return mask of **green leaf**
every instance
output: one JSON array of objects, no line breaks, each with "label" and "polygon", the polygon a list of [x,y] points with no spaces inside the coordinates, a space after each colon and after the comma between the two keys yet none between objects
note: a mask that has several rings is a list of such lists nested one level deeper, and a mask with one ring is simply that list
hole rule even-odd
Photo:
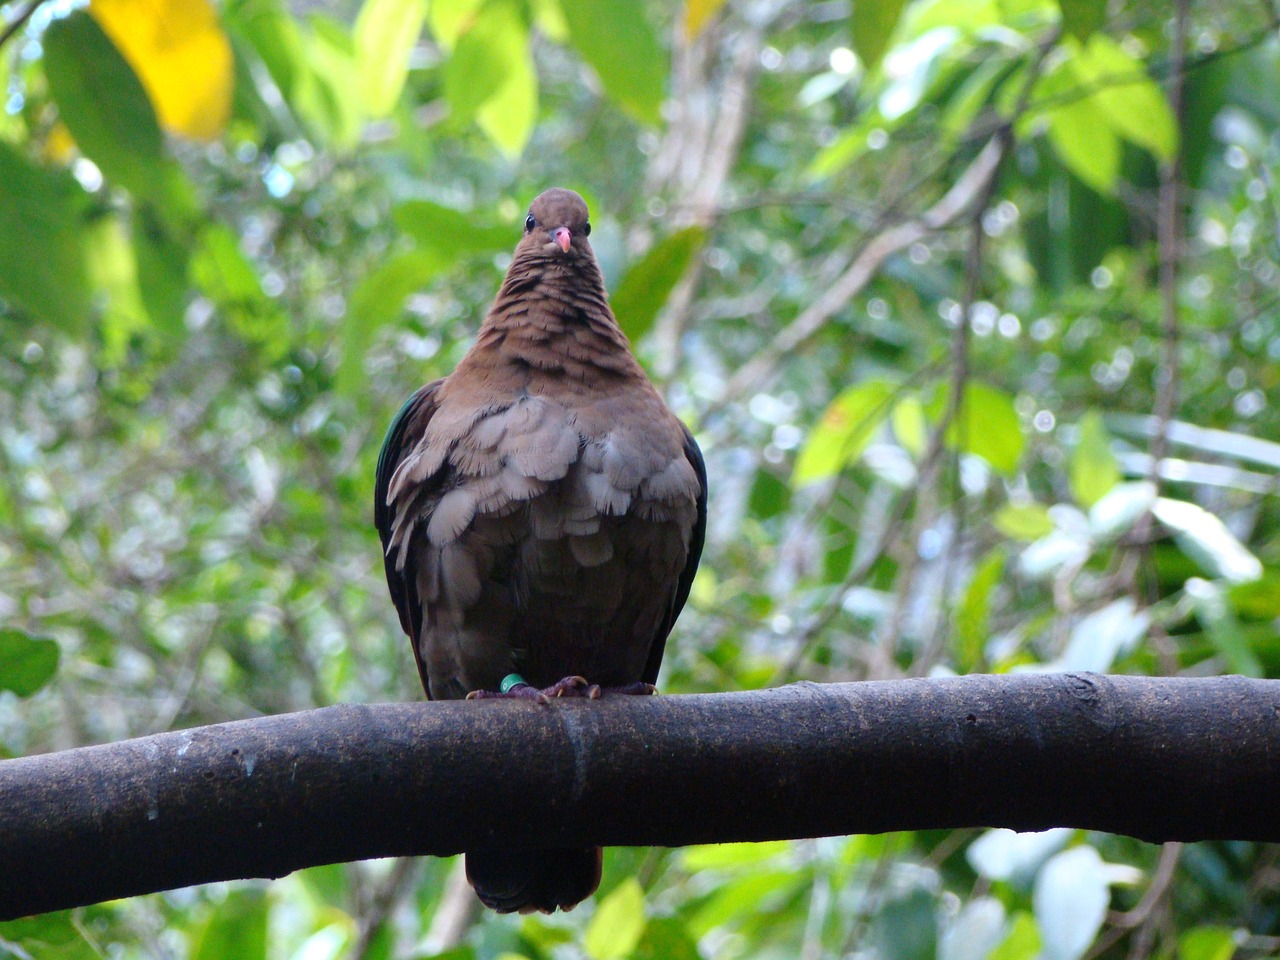
[{"label": "green leaf", "polygon": [[1054,668],[1066,671],[1086,671],[1109,673],[1118,659],[1133,651],[1146,635],[1150,625],[1150,612],[1139,610],[1131,597],[1122,597],[1083,618],[1074,626],[1062,655],[1054,664]]},{"label": "green leaf", "polygon": [[1157,520],[1173,532],[1181,550],[1212,577],[1224,579],[1230,583],[1240,583],[1255,580],[1262,576],[1263,570],[1261,563],[1227,528],[1221,519],[1197,505],[1182,501],[1162,497],[1157,499],[1151,509]]},{"label": "green leaf", "polygon": [[777,516],[787,509],[790,502],[791,489],[784,480],[780,478],[770,470],[762,468],[757,470],[748,498],[748,509],[752,516],[764,520]]},{"label": "green leaf", "polygon": [[1260,579],[1232,585],[1227,592],[1232,609],[1245,619],[1257,621],[1268,621],[1280,618],[1280,574],[1269,568]]},{"label": "green leaf", "polygon": [[1111,449],[1109,436],[1100,414],[1096,411],[1090,411],[1080,420],[1078,440],[1070,462],[1070,486],[1077,503],[1086,508],[1091,507],[1120,481],[1121,475],[1117,461]]},{"label": "green leaf", "polygon": [[233,957],[237,960],[263,960],[267,951],[268,901],[265,890],[259,889],[233,890],[214,910],[195,940],[191,955],[194,960],[222,960]]},{"label": "green leaf", "polygon": [[761,872],[740,872],[732,879],[717,887],[715,892],[687,922],[689,933],[699,940],[712,930],[727,924],[737,924],[760,912],[765,901],[793,888],[802,882],[802,877],[790,869],[778,869]]},{"label": "green leaf", "polygon": [[993,524],[998,531],[1010,538],[1026,542],[1034,541],[1049,534],[1054,529],[1054,525],[1045,506],[1035,503],[1008,504],[1001,508],[994,517]]},{"label": "green leaf", "polygon": [[[1016,471],[1026,444],[1026,439],[1011,396],[999,389],[977,381],[966,383],[960,410],[948,426],[944,439],[948,448],[982,457],[998,472],[1007,476]],[[940,419],[947,400],[945,391],[941,386],[927,407],[927,412],[936,420]]]},{"label": "green leaf", "polygon": [[[913,114],[933,88],[940,76],[949,76],[953,71],[951,53],[963,36],[960,30],[951,24],[929,30],[898,46],[895,52],[895,69],[876,102],[880,115],[891,121],[900,121]],[[974,2],[973,7],[982,6]]]},{"label": "green leaf", "polygon": [[986,960],[1033,960],[1040,956],[1042,947],[1038,928],[1032,915],[1024,911],[1019,911],[1013,915],[1007,936],[990,954]]},{"label": "green leaf", "polygon": [[429,249],[411,251],[393,257],[364,278],[352,293],[343,327],[343,352],[337,375],[337,388],[344,393],[352,393],[361,384],[361,362],[376,330],[400,317],[406,299],[415,291],[423,287],[442,270],[446,262],[439,253]]},{"label": "green leaf", "polygon": [[465,123],[475,120],[493,143],[510,156],[519,155],[531,134],[537,111],[537,81],[529,50],[528,28],[519,9],[506,0],[492,0],[479,9],[477,15],[457,25],[465,31],[458,36],[451,56],[444,70],[444,91],[454,117],[458,122]]},{"label": "green leaf", "polygon": [[1005,828],[989,829],[971,843],[966,852],[966,859],[978,874],[990,880],[1011,881],[1020,887],[1033,876],[1043,862],[1063,848],[1071,839],[1073,832],[1065,827],[1036,832],[1018,832]]},{"label": "green leaf", "polygon": [[872,937],[878,948],[877,956],[887,960],[934,960],[937,954],[937,926],[935,897],[927,891],[917,888],[905,895],[889,901],[880,910],[872,923]]},{"label": "green leaf", "polygon": [[612,308],[623,330],[633,343],[639,340],[652,326],[675,286],[685,274],[694,258],[705,243],[707,233],[704,227],[691,226],[675,232],[657,243],[638,261],[631,266],[623,277],[611,299]]},{"label": "green leaf", "polygon": [[941,118],[940,129],[944,136],[944,143],[953,144],[969,130],[970,125],[979,112],[990,100],[999,80],[1006,77],[1011,65],[999,58],[991,58],[980,63],[970,72],[950,99]]},{"label": "green leaf", "polygon": [[[1120,170],[1121,152],[1119,140],[1108,124],[1107,118],[1093,98],[1070,101],[1054,108],[1048,115],[1048,138],[1055,152],[1067,168],[1086,184],[1103,194],[1113,194]],[[1068,70],[1062,69],[1055,76],[1067,75]],[[1069,96],[1075,96],[1074,88],[1070,88]]]},{"label": "green leaf", "polygon": [[866,152],[870,129],[863,123],[859,123],[839,136],[829,144],[819,150],[805,169],[805,178],[810,181],[818,181],[828,177],[851,164]]},{"label": "green leaf", "polygon": [[36,637],[16,628],[0,628],[0,690],[9,690],[21,697],[31,696],[49,682],[56,672],[60,656],[58,644],[52,639]]},{"label": "green leaf", "polygon": [[1181,960],[1230,960],[1236,953],[1237,947],[1234,930],[1228,927],[1210,926],[1201,926],[1187,931],[1180,936],[1178,942],[1178,955]]},{"label": "green leaf", "polygon": [[877,66],[888,48],[889,41],[900,19],[906,0],[853,0],[852,20],[853,47],[868,72]]},{"label": "green leaf", "polygon": [[1088,558],[1094,545],[1077,530],[1056,530],[1032,543],[1024,549],[1019,558],[1019,568],[1023,576],[1030,580],[1046,580],[1057,575],[1065,569],[1083,564]]},{"label": "green leaf", "polygon": [[151,324],[140,294],[138,267],[134,246],[117,218],[105,218],[96,222],[87,234],[90,273],[95,289],[107,296],[101,313],[102,361],[106,366],[115,366],[124,361],[133,338]]},{"label": "green leaf", "polygon": [[1263,667],[1228,602],[1227,594],[1222,584],[1193,577],[1186,581],[1184,588],[1198,619],[1208,635],[1210,641],[1226,662],[1230,671],[1252,677],[1260,677],[1264,675]]},{"label": "green leaf", "polygon": [[85,258],[83,225],[84,193],[69,175],[37,168],[6,143],[0,141],[0,294],[40,320],[50,322],[68,330],[82,330],[89,315],[90,300]]},{"label": "green leaf", "polygon": [[660,121],[660,112],[668,70],[668,58],[644,14],[646,5],[629,0],[561,0],[561,6],[569,31],[571,44],[596,71],[607,94],[636,119],[645,124],[656,126]]},{"label": "green leaf", "polygon": [[154,325],[170,337],[175,339],[185,335],[184,314],[188,296],[188,272],[189,250],[169,234],[147,208],[134,211],[132,237],[137,265],[139,290],[147,314]]},{"label": "green leaf", "polygon": [[483,0],[449,0],[449,2],[436,2],[428,4],[427,25],[433,37],[446,52],[452,52],[459,38],[470,26]]},{"label": "green leaf", "polygon": [[511,72],[510,60],[527,56],[527,30],[517,12],[504,0],[494,0],[484,5],[457,40],[451,56],[444,69],[444,91],[454,117],[462,123],[469,122],[475,118],[481,106],[497,93],[508,80]]},{"label": "green leaf", "polygon": [[683,848],[680,854],[684,869],[691,872],[706,870],[739,870],[744,867],[762,864],[787,853],[792,847],[791,841],[746,842],[702,845]]},{"label": "green leaf", "polygon": [[280,0],[232,0],[224,10],[228,25],[245,37],[261,59],[290,109],[313,136],[346,151],[358,141],[364,122],[363,83],[353,39],[339,23],[327,17],[313,16],[309,22],[310,29],[304,32]]},{"label": "green leaf", "polygon": [[83,153],[99,167],[105,177],[139,195],[147,195],[166,179],[163,137],[151,103],[139,79],[93,18],[81,9],[50,24],[43,38],[45,74],[60,116]]},{"label": "green leaf", "polygon": [[307,44],[309,61],[314,67],[313,100],[308,109],[309,116],[318,123],[332,145],[344,151],[353,148],[359,141],[365,119],[365,111],[361,93],[361,82],[354,39],[341,23],[326,16],[313,14],[310,19],[312,31]]},{"label": "green leaf", "polygon": [[832,402],[807,438],[797,458],[791,481],[793,488],[834,476],[859,457],[887,416],[897,387],[885,380],[871,380],[845,390]]},{"label": "green leaf", "polygon": [[[0,956],[5,960],[26,960],[30,957],[40,960],[102,960],[102,950],[88,939],[84,924],[86,920],[97,924],[103,917],[85,916],[89,911],[78,909],[48,913],[0,923]],[[26,953],[18,952],[8,948],[10,943],[26,949]]]},{"label": "green leaf", "polygon": [[640,941],[646,922],[643,890],[634,878],[629,877],[601,900],[584,934],[583,947],[592,960],[616,960],[630,955]]},{"label": "green leaf", "polygon": [[1006,923],[1006,911],[1004,905],[996,898],[989,896],[979,896],[967,903],[947,925],[940,942],[937,956],[943,960],[986,960],[993,948],[1004,939]]},{"label": "green leaf", "polygon": [[1126,533],[1150,510],[1156,499],[1156,488],[1151,482],[1143,480],[1116,484],[1089,508],[1088,518],[1090,535],[1096,542],[1105,543],[1115,541]]},{"label": "green leaf", "polygon": [[517,226],[494,223],[492,218],[475,212],[465,212],[424,200],[405,201],[394,208],[392,213],[394,221],[399,228],[415,240],[418,246],[453,260],[465,254],[490,254],[512,249],[521,235]]},{"label": "green leaf", "polygon": [[992,593],[1003,575],[1005,567],[1005,556],[1002,550],[996,548],[976,568],[956,611],[957,662],[962,673],[973,671],[980,666],[987,637]]},{"label": "green leaf", "polygon": [[476,118],[479,127],[497,147],[511,159],[518,157],[523,151],[533,131],[538,111],[538,88],[537,77],[530,49],[528,32],[514,14],[509,14],[509,25],[519,26],[519,32],[512,30],[506,44],[509,52],[505,54],[506,75],[493,94],[477,111]]},{"label": "green leaf", "polygon": [[190,263],[191,277],[196,286],[218,306],[225,316],[231,328],[247,342],[258,346],[266,359],[273,360],[283,356],[289,345],[289,318],[264,292],[257,271],[240,248],[238,238],[223,224],[210,223],[202,230]]},{"label": "green leaf", "polygon": [[683,924],[678,919],[671,917],[663,917],[652,920],[648,923],[643,939],[637,949],[631,956],[631,960],[702,960],[696,943]]},{"label": "green leaf", "polygon": [[891,415],[891,426],[895,437],[900,445],[918,460],[923,456],[926,449],[928,427],[923,405],[918,396],[913,393],[903,397],[894,405]]},{"label": "green leaf", "polygon": [[1106,0],[1058,0],[1063,26],[1067,33],[1077,38],[1080,42],[1084,42],[1104,24],[1106,12]]},{"label": "green leaf", "polygon": [[362,84],[365,108],[371,117],[378,118],[388,115],[394,108],[406,81],[410,55],[421,31],[427,10],[427,0],[365,0],[354,24],[356,61]]},{"label": "green leaf", "polygon": [[316,82],[307,57],[305,42],[296,22],[280,0],[235,0],[226,6],[226,15],[229,21],[248,41],[262,61],[278,89],[295,114],[305,122],[310,122],[315,93]]},{"label": "green leaf", "polygon": [[1093,942],[1104,921],[1110,899],[1107,866],[1092,846],[1078,846],[1057,854],[1047,862],[1038,874],[1033,893],[1033,905],[1036,919],[1043,937],[1046,960],[1080,960]]},{"label": "green leaf", "polygon": [[1176,152],[1178,141],[1177,125],[1167,101],[1160,88],[1148,75],[1142,62],[1128,54],[1119,44],[1104,33],[1096,33],[1071,61],[1071,67],[1082,85],[1096,91],[1089,99],[1101,111],[1112,130],[1121,137],[1149,151],[1160,160],[1170,161]]}]

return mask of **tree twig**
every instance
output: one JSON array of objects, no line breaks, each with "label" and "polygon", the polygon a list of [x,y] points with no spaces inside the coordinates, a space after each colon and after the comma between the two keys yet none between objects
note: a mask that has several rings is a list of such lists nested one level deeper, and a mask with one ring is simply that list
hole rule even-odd
[{"label": "tree twig", "polygon": [[[1178,275],[1182,252],[1182,202],[1181,179],[1183,150],[1180,141],[1173,157],[1161,166],[1157,220],[1159,256],[1159,280],[1162,314],[1160,375],[1157,381],[1157,392],[1153,412],[1158,426],[1149,449],[1153,463],[1151,477],[1153,483],[1159,483],[1157,467],[1167,448],[1169,424],[1175,413],[1178,396],[1179,374],[1178,353],[1179,343]],[[1171,70],[1169,94],[1170,109],[1181,138],[1184,80],[1183,66],[1190,0],[1176,0],[1173,36],[1171,40]]]},{"label": "tree twig", "polygon": [[425,940],[425,947],[431,955],[444,953],[460,945],[479,914],[480,902],[473,892],[466,878],[464,860],[458,859],[454,863],[447,876],[439,902],[431,920]]},{"label": "tree twig", "polygon": [[712,412],[759,385],[779,360],[817,334],[829,320],[863,289],[889,257],[946,226],[967,209],[998,165],[1002,155],[999,137],[992,137],[943,197],[918,216],[890,226],[871,237],[863,244],[846,269],[823,293],[727,381],[721,396],[711,407]]},{"label": "tree twig", "polygon": [[404,857],[397,859],[390,872],[374,890],[369,902],[361,908],[356,939],[348,954],[350,960],[364,960],[369,954],[379,933],[383,930],[392,911],[407,885],[413,882],[417,862],[411,858]]},{"label": "tree twig", "polygon": [[[1179,141],[1174,156],[1160,166],[1157,217],[1157,242],[1159,257],[1159,287],[1161,303],[1161,350],[1152,415],[1155,426],[1149,447],[1150,463],[1148,479],[1158,491],[1161,486],[1163,461],[1168,448],[1170,427],[1177,409],[1180,374],[1179,363],[1180,331],[1178,305],[1179,266],[1182,254],[1182,160],[1184,63],[1190,0],[1176,0],[1171,49],[1168,99]],[[1144,559],[1148,557],[1154,518],[1149,511],[1134,529],[1134,539]],[[1129,589],[1138,602],[1149,602],[1151,597],[1142,597],[1138,576],[1147,563],[1133,565],[1134,580]]]},{"label": "tree twig", "polygon": [[1058,41],[1060,30],[1055,28],[1041,42],[1012,118],[1002,120],[980,151],[941,198],[917,216],[889,225],[871,237],[860,247],[843,273],[767,345],[728,380],[720,396],[709,408],[708,415],[720,409],[749,390],[757,387],[781,359],[814,336],[868,284],[889,257],[948,226],[967,211],[988,187],[1012,141],[1012,126],[1021,111],[1025,110],[1033,83],[1045,58]]},{"label": "tree twig", "polygon": [[28,2],[18,13],[0,32],[0,50],[4,47],[23,27],[45,0],[28,0]]},{"label": "tree twig", "polygon": [[[980,291],[985,233],[982,221],[988,208],[998,179],[995,171],[972,209],[965,265],[965,278],[959,322],[953,336],[947,406],[931,437],[928,457],[929,475],[921,477],[915,522],[912,526],[909,558],[900,577],[898,597],[885,639],[886,652],[891,653],[904,619],[919,559],[918,544],[923,533],[938,514],[937,504],[925,502],[938,488],[938,466],[947,431],[954,422],[962,433],[959,445],[962,449],[967,442],[967,418],[961,416],[969,374],[969,350],[974,306]],[[927,674],[940,653],[946,633],[952,578],[962,537],[963,497],[957,492],[953,499],[954,522],[947,548],[946,565],[938,605],[941,611],[926,647],[913,665],[912,674],[918,676]]]},{"label": "tree twig", "polygon": [[[924,531],[937,514],[936,505],[930,499],[937,488],[939,470],[947,436],[953,424],[962,423],[961,415],[968,378],[968,357],[973,308],[980,286],[984,241],[983,218],[994,194],[1001,164],[1013,145],[1013,120],[1001,126],[987,146],[996,145],[994,160],[984,179],[979,182],[968,205],[970,226],[965,263],[965,279],[961,317],[953,336],[947,402],[942,416],[934,426],[919,471],[917,510],[910,534],[909,551],[898,576],[895,605],[878,641],[881,661],[888,662],[897,643],[911,598],[919,560],[918,544]],[[1017,119],[1025,110],[1045,59],[1057,42],[1059,33],[1056,29],[1044,39],[1022,85],[1012,116]],[[919,659],[921,667],[927,667],[937,652],[933,648],[944,634],[936,630],[927,649]],[[958,524],[953,536],[953,543],[959,542]],[[941,602],[946,603],[946,587]]]}]

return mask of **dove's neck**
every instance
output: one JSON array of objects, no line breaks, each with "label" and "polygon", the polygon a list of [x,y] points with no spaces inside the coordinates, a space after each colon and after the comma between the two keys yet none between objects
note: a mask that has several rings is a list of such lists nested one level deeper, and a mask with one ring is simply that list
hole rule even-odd
[{"label": "dove's neck", "polygon": [[642,373],[609,307],[599,271],[592,257],[580,257],[573,261],[540,257],[514,260],[480,333],[475,350],[492,353],[493,362],[580,378],[612,374],[628,376]]}]

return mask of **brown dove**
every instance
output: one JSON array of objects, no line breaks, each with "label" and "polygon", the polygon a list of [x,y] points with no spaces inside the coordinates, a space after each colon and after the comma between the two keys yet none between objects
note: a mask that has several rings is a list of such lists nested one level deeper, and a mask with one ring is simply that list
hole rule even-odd
[{"label": "brown dove", "polygon": [[[687,599],[704,540],[707,485],[702,455],[690,432],[669,410],[633,355],[612,312],[592,248],[587,206],[575,192],[552,188],[533,201],[504,281],[470,351],[447,378],[429,383],[413,394],[391,423],[377,466],[375,512],[389,587],[429,698],[526,697],[548,704],[551,697],[653,692],[667,636]],[[601,849],[591,847],[553,850],[476,849],[467,853],[467,875],[481,901],[500,912],[569,909],[595,891],[600,879]]]}]

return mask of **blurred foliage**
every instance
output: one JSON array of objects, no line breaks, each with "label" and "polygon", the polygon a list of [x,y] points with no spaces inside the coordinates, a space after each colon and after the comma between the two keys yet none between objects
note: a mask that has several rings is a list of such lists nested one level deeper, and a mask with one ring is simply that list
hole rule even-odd
[{"label": "blurred foliage", "polygon": [[[660,678],[668,692],[732,690],[781,682],[1047,669],[1280,676],[1280,538],[1277,534],[1280,414],[1279,44],[1271,5],[1192,3],[1180,31],[1165,7],[1098,0],[918,0],[881,3],[690,0],[686,6],[618,0],[225,0],[20,1],[0,7],[11,27],[0,53],[0,754],[16,755],[336,702],[419,698],[418,680],[385,590],[370,515],[374,461],[384,427],[413,388],[452,369],[483,317],[532,196],[553,183],[580,189],[593,207],[593,242],[636,349],[699,435],[713,483],[708,549]],[[601,895],[567,917],[501,917],[471,913],[451,861],[349,864],[307,870],[276,882],[210,885],[0,925],[0,956],[163,958],[859,958],[956,960],[1149,956],[1220,960],[1280,952],[1280,850],[1246,842],[1155,848],[1126,838],[1059,829],[1029,835],[973,830],[608,853]],[[847,271],[895,229],[964,188],[969,205],[920,228],[850,288]],[[1159,244],[1160,182],[1174,171],[1183,182],[1177,242]],[[988,143],[1010,147],[991,191],[967,180]],[[732,376],[760,356],[778,358],[744,388]],[[818,309],[821,322],[791,339],[786,330]],[[1175,385],[1172,421],[1150,416]]]}]

